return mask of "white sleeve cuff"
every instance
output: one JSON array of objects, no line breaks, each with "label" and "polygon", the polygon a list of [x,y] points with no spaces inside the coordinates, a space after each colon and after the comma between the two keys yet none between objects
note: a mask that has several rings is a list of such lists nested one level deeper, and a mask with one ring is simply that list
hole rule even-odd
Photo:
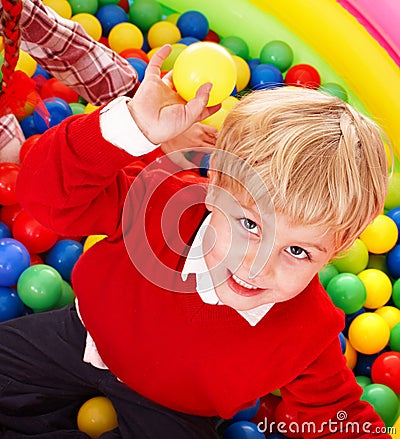
[{"label": "white sleeve cuff", "polygon": [[124,150],[133,156],[139,156],[144,155],[154,150],[159,146],[150,142],[140,130],[132,117],[126,104],[130,99],[126,97],[118,97],[105,106],[101,111],[100,116],[100,126],[103,138],[116,146]]}]

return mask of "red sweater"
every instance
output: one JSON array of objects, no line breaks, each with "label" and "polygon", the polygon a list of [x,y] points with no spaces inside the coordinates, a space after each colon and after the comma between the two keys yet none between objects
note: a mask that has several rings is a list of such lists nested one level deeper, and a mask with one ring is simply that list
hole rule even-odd
[{"label": "red sweater", "polygon": [[[84,324],[96,343],[100,355],[111,371],[129,386],[146,397],[178,411],[201,415],[229,418],[239,410],[253,404],[257,398],[279,388],[290,413],[296,413],[300,422],[336,420],[336,412],[346,410],[350,422],[370,422],[378,427],[382,424],[370,405],[359,401],[361,392],[341,353],[338,336],[343,324],[343,317],[333,305],[316,277],[300,295],[288,301],[276,304],[256,326],[252,327],[231,307],[205,304],[195,291],[194,278],[183,283],[179,275],[185,261],[184,256],[206,212],[204,204],[205,188],[192,185],[176,177],[165,178],[166,173],[157,169],[142,173],[134,181],[133,190],[128,193],[134,174],[129,166],[134,158],[103,139],[99,127],[99,111],[92,114],[72,117],[45,133],[28,154],[21,168],[17,188],[17,195],[23,206],[43,224],[65,235],[107,234],[108,238],[95,245],[81,257],[75,267],[72,279]],[[339,433],[340,437],[370,437],[370,434]],[[123,221],[128,253],[122,235],[122,212],[127,198]],[[324,431],[304,437],[322,437],[330,432]]]}]

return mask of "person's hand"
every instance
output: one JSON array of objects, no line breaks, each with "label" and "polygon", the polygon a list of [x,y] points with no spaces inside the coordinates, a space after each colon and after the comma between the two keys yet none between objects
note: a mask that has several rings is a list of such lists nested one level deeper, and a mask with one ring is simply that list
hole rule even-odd
[{"label": "person's hand", "polygon": [[186,103],[171,87],[168,81],[164,81],[160,78],[161,72],[160,68],[164,60],[169,54],[171,50],[171,45],[165,45],[158,50],[152,57],[149,63],[143,80],[132,100],[127,104],[130,112],[138,127],[149,140],[155,144],[167,142],[189,129],[196,122],[202,120],[214,113],[220,108],[220,105],[210,107],[206,107],[212,85],[208,83],[201,85],[197,91],[196,95],[193,99]]},{"label": "person's hand", "polygon": [[198,168],[195,164],[186,159],[185,152],[199,150],[205,153],[210,152],[215,145],[218,131],[216,128],[200,123],[195,123],[187,130],[178,136],[168,141],[161,144],[161,149],[165,154],[169,154],[170,160],[183,169]]}]

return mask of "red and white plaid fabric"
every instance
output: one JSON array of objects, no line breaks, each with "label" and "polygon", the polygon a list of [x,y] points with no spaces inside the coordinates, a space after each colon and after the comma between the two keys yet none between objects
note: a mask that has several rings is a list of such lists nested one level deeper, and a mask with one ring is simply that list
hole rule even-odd
[{"label": "red and white plaid fabric", "polygon": [[[134,89],[137,82],[137,73],[126,60],[110,49],[102,44],[93,40],[78,23],[63,18],[58,15],[50,8],[44,6],[40,0],[23,0],[23,8],[21,20],[22,36],[21,48],[26,51],[53,76],[76,91],[82,97],[94,105],[101,105],[118,96],[127,94]],[[0,149],[4,146],[13,138],[21,136],[21,130],[17,120],[11,116],[0,118]]]}]

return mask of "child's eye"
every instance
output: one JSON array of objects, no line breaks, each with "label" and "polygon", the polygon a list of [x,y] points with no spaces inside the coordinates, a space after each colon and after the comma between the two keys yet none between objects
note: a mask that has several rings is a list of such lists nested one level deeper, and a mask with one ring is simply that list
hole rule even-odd
[{"label": "child's eye", "polygon": [[253,221],[247,218],[241,218],[240,221],[241,225],[249,232],[253,234],[258,234],[259,232],[257,224]]},{"label": "child's eye", "polygon": [[306,258],[310,259],[310,255],[307,251],[302,248],[298,246],[290,246],[286,248],[286,250],[289,254],[297,259],[306,259]]}]

